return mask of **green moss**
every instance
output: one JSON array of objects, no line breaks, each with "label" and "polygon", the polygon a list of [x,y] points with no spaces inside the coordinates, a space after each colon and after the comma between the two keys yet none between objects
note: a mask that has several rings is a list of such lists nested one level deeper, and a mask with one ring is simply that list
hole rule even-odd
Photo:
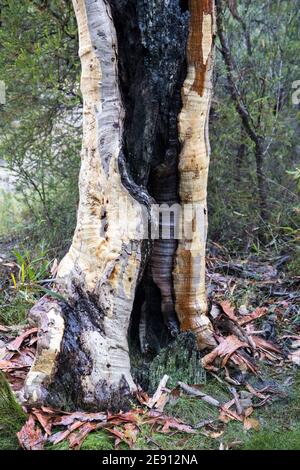
[{"label": "green moss", "polygon": [[270,430],[265,430],[254,435],[246,441],[243,447],[244,450],[300,450],[300,424],[290,431],[282,430],[281,431],[273,432]]},{"label": "green moss", "polygon": [[0,323],[7,325],[13,325],[23,323],[25,319],[28,312],[32,306],[32,302],[29,301],[19,294],[15,295],[16,296],[11,295],[9,302],[0,296]]},{"label": "green moss", "polygon": [[169,376],[168,385],[169,388],[175,387],[179,380],[191,384],[204,384],[206,381],[206,371],[200,366],[200,354],[197,350],[196,342],[196,338],[194,334],[190,332],[186,332],[181,334],[171,343],[158,354],[151,363],[149,370],[149,387],[150,393],[154,392],[162,377],[166,374]]},{"label": "green moss", "polygon": [[90,434],[86,439],[83,444],[81,448],[83,450],[113,450],[114,448],[114,439],[107,432],[103,431],[97,431],[97,432]]},{"label": "green moss", "polygon": [[0,371],[0,450],[15,450],[19,448],[19,446],[16,434],[19,431],[26,421],[26,415],[19,404],[17,402],[4,375]]}]

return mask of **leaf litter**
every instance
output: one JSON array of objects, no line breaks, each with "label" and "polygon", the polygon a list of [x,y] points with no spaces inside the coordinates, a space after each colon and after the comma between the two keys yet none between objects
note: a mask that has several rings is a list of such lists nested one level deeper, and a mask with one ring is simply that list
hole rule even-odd
[{"label": "leaf litter", "polygon": [[[300,367],[300,329],[282,328],[283,334],[275,338],[267,338],[263,327],[256,328],[256,321],[268,321],[268,317],[275,314],[280,325],[286,326],[285,316],[294,300],[270,300],[270,306],[253,307],[243,304],[238,308],[225,297],[228,292],[232,293],[236,291],[237,279],[232,276],[223,276],[216,272],[208,276],[216,284],[210,315],[215,328],[216,348],[202,357],[202,366],[215,376],[221,382],[226,381],[233,399],[225,403],[201,391],[202,386],[191,385],[180,382],[171,390],[167,388],[168,376],[163,376],[152,398],[144,390],[138,389],[136,397],[140,405],[128,412],[113,414],[108,412],[88,413],[80,411],[68,413],[44,407],[27,410],[28,420],[17,435],[22,448],[28,450],[42,450],[48,444],[56,444],[67,440],[71,449],[80,449],[84,441],[89,434],[101,429],[106,431],[114,438],[116,449],[123,442],[131,448],[135,447],[142,426],[149,424],[156,433],[170,434],[177,432],[184,434],[192,434],[200,432],[212,439],[219,439],[224,434],[224,426],[231,421],[236,421],[241,423],[245,431],[259,431],[260,422],[252,416],[254,410],[268,403],[277,392],[268,387],[258,389],[248,381],[241,381],[236,372],[258,375],[261,361],[279,367],[285,364],[294,364]],[[1,338],[6,339],[6,346],[0,348],[0,368],[6,375],[14,391],[20,390],[35,356],[37,328],[26,329],[11,340],[11,328],[0,325]],[[183,394],[192,398],[205,401],[207,405],[219,410],[218,418],[205,420],[193,426],[165,413],[164,409],[167,403],[174,404]],[[268,270],[260,282],[262,287],[267,286],[269,290],[278,281],[274,276],[268,279]],[[223,380],[220,374],[223,369]]]}]

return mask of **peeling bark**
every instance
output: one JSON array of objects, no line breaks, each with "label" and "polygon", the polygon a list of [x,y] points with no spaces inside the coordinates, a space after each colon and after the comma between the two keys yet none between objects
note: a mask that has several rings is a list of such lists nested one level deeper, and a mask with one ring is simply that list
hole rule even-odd
[{"label": "peeling bark", "polygon": [[184,233],[183,238],[179,240],[174,271],[174,281],[176,301],[176,310],[183,331],[190,330],[194,332],[197,338],[199,349],[215,346],[215,342],[211,323],[206,315],[207,311],[207,305],[205,283],[205,252],[207,232],[207,207],[206,203],[208,170],[210,151],[208,131],[208,122],[212,90],[212,76],[214,56],[215,18],[214,0],[207,0],[200,2],[196,0],[190,0],[190,31],[187,51],[188,61],[188,73],[182,91],[183,107],[179,117],[179,129],[182,148],[179,161],[180,185],[179,191],[181,204],[189,208],[193,222],[193,229],[188,233]]}]

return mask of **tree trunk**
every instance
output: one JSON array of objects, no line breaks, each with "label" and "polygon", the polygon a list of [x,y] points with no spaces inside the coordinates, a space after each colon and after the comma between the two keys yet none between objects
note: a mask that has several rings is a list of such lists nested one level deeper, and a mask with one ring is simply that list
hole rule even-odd
[{"label": "tree trunk", "polygon": [[[192,330],[196,335],[199,349],[215,345],[212,329],[206,313],[207,307],[205,288],[205,249],[207,225],[206,192],[209,157],[208,118],[210,104],[214,33],[214,1],[118,0],[73,0],[78,25],[82,70],[81,87],[84,100],[82,161],[79,180],[80,198],[76,229],[70,250],[59,265],[56,281],[57,298],[44,297],[30,312],[30,320],[39,325],[37,356],[27,378],[23,392],[25,402],[31,405],[48,404],[61,407],[102,408],[123,408],[137,389],[131,374],[128,340],[129,323],[138,328],[143,352],[155,343],[160,347],[176,335],[178,319],[182,330]],[[156,217],[153,207],[162,203],[167,213],[175,205],[191,215],[191,226],[183,219]],[[177,224],[182,235],[178,241]],[[165,236],[166,227],[171,234]]]}]

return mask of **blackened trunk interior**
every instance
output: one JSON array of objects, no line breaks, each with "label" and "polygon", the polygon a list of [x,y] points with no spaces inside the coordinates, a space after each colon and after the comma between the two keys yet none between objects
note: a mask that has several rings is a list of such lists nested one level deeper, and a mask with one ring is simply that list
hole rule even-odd
[{"label": "blackened trunk interior", "polygon": [[[126,172],[134,183],[131,193],[136,198],[136,185],[149,194],[157,204],[165,204],[172,205],[179,202],[178,193],[178,161],[180,149],[177,120],[181,107],[181,91],[186,74],[186,51],[189,28],[188,1],[172,0],[107,0],[111,7],[118,40],[118,61],[120,86],[125,112],[124,136],[122,157],[125,162]],[[172,238],[166,240],[161,238],[161,219],[160,222],[160,237],[151,243],[151,255],[144,269],[142,280],[138,288],[131,321],[130,336],[131,342],[138,344],[144,355],[152,357],[178,332],[178,323],[175,311],[174,293],[172,276],[173,264],[177,243],[171,226]],[[131,189],[127,178],[126,185],[127,189]],[[171,217],[170,225],[174,223]]]}]

